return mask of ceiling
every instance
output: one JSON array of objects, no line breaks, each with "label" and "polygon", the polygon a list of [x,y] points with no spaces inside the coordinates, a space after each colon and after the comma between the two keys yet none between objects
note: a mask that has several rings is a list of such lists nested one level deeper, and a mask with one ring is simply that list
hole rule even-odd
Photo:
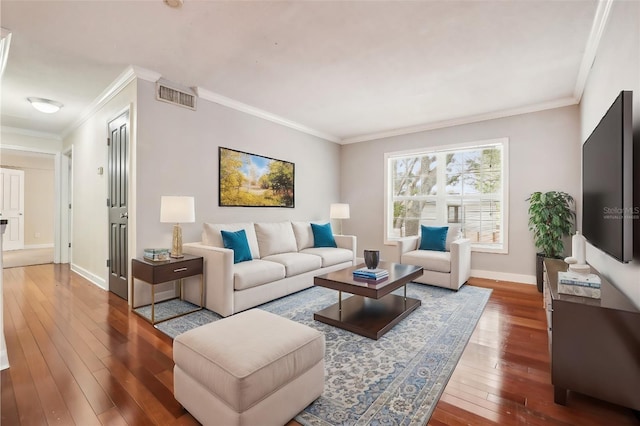
[{"label": "ceiling", "polygon": [[[593,33],[602,17],[602,4],[595,0],[479,1],[185,1],[181,8],[170,8],[160,0],[126,1],[1,1],[0,25],[11,32],[9,56],[2,81],[1,126],[60,136],[66,134],[101,93],[131,65],[154,71],[167,80],[188,87],[197,87],[325,136],[342,144],[454,123],[578,103],[597,40]],[[65,105],[59,113],[48,115],[34,110],[25,99],[30,96],[53,99]]]}]

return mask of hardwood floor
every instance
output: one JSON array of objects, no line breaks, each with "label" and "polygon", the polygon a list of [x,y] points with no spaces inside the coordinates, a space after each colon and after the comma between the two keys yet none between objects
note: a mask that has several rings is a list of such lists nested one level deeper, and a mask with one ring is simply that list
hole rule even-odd
[{"label": "hardwood floor", "polygon": [[[129,311],[126,302],[114,295],[99,289],[69,270],[67,266],[51,264],[4,270],[4,329],[11,368],[1,371],[1,425],[99,425],[185,425],[198,424],[172,397],[172,340]],[[545,319],[541,296],[533,286],[478,279],[471,279],[470,284],[494,289],[491,298],[469,343],[430,420],[430,425],[549,425],[614,425],[639,424],[632,411],[571,392],[566,407],[555,405],[550,380]]]}]

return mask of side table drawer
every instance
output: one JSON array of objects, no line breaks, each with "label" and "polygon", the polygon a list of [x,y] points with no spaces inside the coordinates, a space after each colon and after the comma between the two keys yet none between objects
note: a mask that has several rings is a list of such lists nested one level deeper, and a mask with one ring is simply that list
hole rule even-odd
[{"label": "side table drawer", "polygon": [[153,282],[158,283],[171,281],[203,273],[203,258],[188,260],[175,264],[158,265],[153,269]]}]

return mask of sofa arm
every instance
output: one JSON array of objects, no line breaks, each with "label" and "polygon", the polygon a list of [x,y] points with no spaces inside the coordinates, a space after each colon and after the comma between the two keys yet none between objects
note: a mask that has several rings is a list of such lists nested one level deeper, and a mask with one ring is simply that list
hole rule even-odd
[{"label": "sofa arm", "polygon": [[451,243],[451,248],[450,252],[451,256],[451,287],[458,290],[463,284],[467,282],[470,276],[471,264],[471,243],[469,239],[461,238]]},{"label": "sofa arm", "polygon": [[397,240],[397,244],[398,262],[401,263],[402,259],[402,255],[408,252],[413,251],[418,249],[418,244],[419,236],[411,236],[409,237],[405,237]]},{"label": "sofa arm", "polygon": [[209,309],[225,317],[234,314],[234,297],[233,264],[234,252],[230,249],[215,247],[198,242],[196,243],[187,243],[183,244],[183,252],[189,254],[204,257],[205,299],[205,306]]},{"label": "sofa arm", "polygon": [[334,235],[334,237],[337,247],[340,248],[351,250],[353,254],[352,264],[355,265],[356,261],[357,241],[356,236],[348,235]]}]

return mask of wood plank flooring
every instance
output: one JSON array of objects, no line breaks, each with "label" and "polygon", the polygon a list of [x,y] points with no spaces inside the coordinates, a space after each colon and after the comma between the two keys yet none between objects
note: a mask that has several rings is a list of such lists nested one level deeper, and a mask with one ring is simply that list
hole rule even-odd
[{"label": "wood plank flooring", "polygon": [[[4,331],[11,368],[1,371],[1,425],[195,425],[199,424],[173,399],[172,340],[129,311],[126,302],[114,295],[99,289],[68,269],[68,265],[48,265],[4,269]],[[435,410],[429,425],[631,425],[640,423],[631,410],[570,392],[566,408],[553,403],[553,390],[550,383],[548,345],[542,297],[533,286],[472,278],[469,284],[493,289],[493,293],[476,329]]]}]

